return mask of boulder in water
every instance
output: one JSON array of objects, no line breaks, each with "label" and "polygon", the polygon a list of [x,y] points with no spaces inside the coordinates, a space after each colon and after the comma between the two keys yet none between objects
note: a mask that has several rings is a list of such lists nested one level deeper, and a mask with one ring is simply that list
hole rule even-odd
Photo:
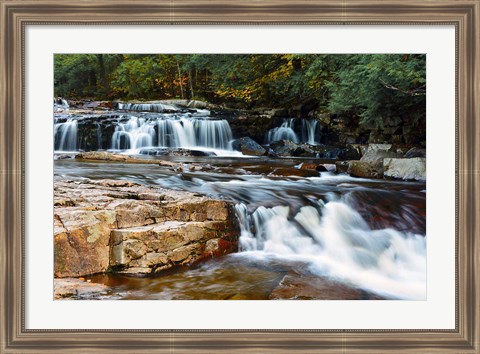
[{"label": "boulder in water", "polygon": [[398,158],[402,155],[392,151],[390,151],[393,145],[389,144],[370,144],[365,153],[359,161],[350,161],[348,172],[351,176],[365,178],[383,178],[384,167],[383,162],[385,158]]},{"label": "boulder in water", "polygon": [[413,158],[385,158],[383,162],[384,174],[385,177],[390,178],[408,180],[419,180],[423,181],[426,180],[426,159],[421,157],[417,157]]},{"label": "boulder in water", "polygon": [[311,146],[307,144],[298,144],[288,140],[281,140],[271,143],[270,146],[276,155],[286,157],[316,157],[317,153],[313,150]]},{"label": "boulder in water", "polygon": [[349,162],[347,161],[338,161],[336,162],[335,163],[335,173],[339,174],[340,173],[347,173],[349,168]]},{"label": "boulder in water", "polygon": [[234,150],[242,152],[242,154],[246,155],[257,156],[263,156],[266,152],[266,150],[260,145],[252,139],[248,137],[242,137],[242,138],[234,140],[232,143],[232,147]]},{"label": "boulder in water", "polygon": [[299,165],[299,169],[306,170],[311,170],[321,172],[328,172],[328,170],[324,165],[313,163],[302,163]]}]

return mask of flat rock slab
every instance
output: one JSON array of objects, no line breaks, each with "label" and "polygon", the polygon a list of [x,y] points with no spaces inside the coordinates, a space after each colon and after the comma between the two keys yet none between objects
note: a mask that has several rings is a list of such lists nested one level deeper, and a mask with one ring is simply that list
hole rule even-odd
[{"label": "flat rock slab", "polygon": [[146,186],[128,181],[116,180],[61,179],[54,180],[54,273],[56,277],[75,277],[104,272],[110,269],[143,274],[197,261],[209,256],[215,256],[235,251],[238,244],[239,229],[232,203],[222,200],[210,198],[194,193],[171,190],[154,186]]},{"label": "flat rock slab", "polygon": [[106,294],[110,288],[103,284],[93,283],[86,281],[82,279],[70,278],[65,278],[63,279],[54,279],[54,299],[56,300],[65,299],[63,300],[74,299],[94,299]]}]

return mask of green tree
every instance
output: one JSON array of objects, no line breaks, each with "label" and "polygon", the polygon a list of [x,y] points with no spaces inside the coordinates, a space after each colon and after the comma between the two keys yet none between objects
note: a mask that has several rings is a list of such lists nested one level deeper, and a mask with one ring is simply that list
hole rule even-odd
[{"label": "green tree", "polygon": [[384,118],[393,116],[402,118],[413,114],[418,119],[425,116],[426,90],[426,61],[424,55],[411,55],[384,54],[380,55],[348,55],[343,64],[327,85],[330,92],[329,109],[333,112],[351,112],[359,116],[362,124],[369,124],[381,127]]}]

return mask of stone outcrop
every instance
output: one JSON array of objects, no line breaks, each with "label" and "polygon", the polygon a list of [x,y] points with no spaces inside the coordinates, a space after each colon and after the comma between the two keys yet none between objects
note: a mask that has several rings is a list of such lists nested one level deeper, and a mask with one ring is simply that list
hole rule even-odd
[{"label": "stone outcrop", "polygon": [[61,278],[63,279],[56,278],[54,281],[54,300],[85,299],[98,299],[106,295],[110,289],[109,287],[103,284],[90,282],[90,280],[86,281],[80,277],[80,279],[74,278]]},{"label": "stone outcrop", "polygon": [[315,157],[316,153],[310,145],[302,143],[295,143],[291,141],[287,140],[282,140],[271,143],[270,146],[276,155],[284,157],[288,157],[292,156],[297,157]]},{"label": "stone outcrop", "polygon": [[252,139],[248,137],[242,137],[244,138],[237,139],[232,142],[232,147],[234,150],[242,152],[242,154],[246,155],[257,156],[261,156],[265,154],[266,150],[260,145]]},{"label": "stone outcrop", "polygon": [[417,180],[426,181],[426,159],[421,157],[416,157],[414,158],[385,158],[383,161],[384,175],[386,178],[390,178],[408,180]]},{"label": "stone outcrop", "polygon": [[238,224],[231,203],[187,192],[174,191],[158,187],[140,185],[132,182],[119,180],[74,180],[56,179],[54,186],[54,273],[56,277],[73,277],[110,271],[124,271],[130,273],[148,273],[198,261],[207,257],[217,256],[237,250]]},{"label": "stone outcrop", "polygon": [[391,150],[393,145],[389,144],[370,144],[361,159],[357,161],[351,161],[348,168],[348,172],[351,176],[365,178],[383,178],[384,166],[383,162],[385,158],[400,158],[402,155]]}]

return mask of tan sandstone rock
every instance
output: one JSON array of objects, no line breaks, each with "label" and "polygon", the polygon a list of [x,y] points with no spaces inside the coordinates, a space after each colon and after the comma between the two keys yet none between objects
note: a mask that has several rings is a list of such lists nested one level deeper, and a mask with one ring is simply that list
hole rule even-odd
[{"label": "tan sandstone rock", "polygon": [[175,191],[153,186],[145,186],[127,181],[101,180],[69,180],[56,178],[54,187],[55,197],[54,230],[54,277],[72,277],[105,272],[110,269],[112,271],[121,271],[133,274],[144,274],[194,262],[208,257],[219,256],[236,250],[239,234],[238,223],[231,203],[188,192]]}]

